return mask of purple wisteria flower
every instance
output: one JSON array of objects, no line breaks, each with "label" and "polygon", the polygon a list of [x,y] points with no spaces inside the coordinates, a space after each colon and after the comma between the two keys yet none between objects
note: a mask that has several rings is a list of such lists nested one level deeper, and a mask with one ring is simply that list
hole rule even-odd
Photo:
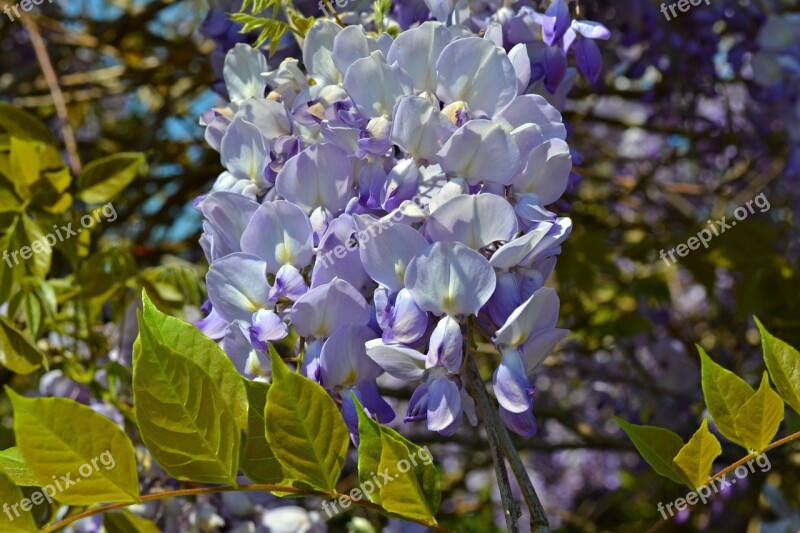
[{"label": "purple wisteria flower", "polygon": [[[225,79],[231,102],[205,115],[206,136],[226,168],[209,194],[194,203],[204,218],[203,249],[209,262],[207,315],[197,326],[220,343],[244,376],[269,379],[266,353],[272,344],[294,345],[302,362],[300,371],[326,388],[337,402],[355,440],[357,433],[356,398],[371,416],[384,423],[394,419],[394,412],[380,395],[377,383],[383,372],[414,385],[405,422],[424,421],[429,429],[451,436],[466,418],[475,425],[474,405],[461,379],[467,356],[465,341],[469,322],[496,346],[499,356],[493,384],[506,425],[521,435],[531,435],[536,428],[532,413],[532,372],[567,333],[557,328],[558,298],[545,286],[572,223],[550,211],[568,186],[573,161],[560,113],[542,96],[530,93],[532,68],[525,44],[506,51],[499,27],[479,38],[464,27],[429,20],[393,39],[388,35],[372,36],[360,26],[341,27],[319,19],[307,33],[303,51],[304,72],[290,59],[269,73],[262,55],[241,44],[230,50],[225,61]],[[564,20],[559,7],[547,35],[556,42],[590,33],[588,26]]]}]

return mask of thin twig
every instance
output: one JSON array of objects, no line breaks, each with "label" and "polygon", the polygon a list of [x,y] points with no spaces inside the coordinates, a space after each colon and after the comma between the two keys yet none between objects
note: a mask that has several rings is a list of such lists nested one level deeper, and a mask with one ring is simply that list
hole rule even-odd
[{"label": "thin twig", "polygon": [[[711,484],[716,480],[726,475],[753,458],[757,457],[775,448],[779,447],[792,441],[800,438],[800,431],[776,441],[767,446],[760,454],[751,453],[709,478],[709,479],[703,486],[707,486]],[[656,531],[670,520],[662,518],[651,527],[647,533],[652,533]],[[693,506],[690,505],[686,508],[690,510]]]},{"label": "thin twig", "polygon": [[467,350],[467,367],[464,374],[466,378],[466,385],[469,392],[475,401],[478,416],[484,425],[494,465],[505,516],[509,532],[514,533],[520,533],[518,518],[520,514],[519,509],[514,500],[505,462],[497,435],[497,429],[492,413],[494,408],[490,402],[488,396],[482,386],[482,381],[472,356],[473,350]]},{"label": "thin twig", "polygon": [[76,176],[80,173],[82,166],[73,129],[70,124],[65,101],[54,69],[46,49],[46,45],[35,23],[31,17],[22,17],[22,21],[29,33],[32,46],[52,97],[56,112],[61,124],[61,129],[72,172]]},{"label": "thin twig", "polygon": [[[495,429],[496,436],[500,443],[502,451],[509,463],[528,507],[530,514],[532,533],[545,533],[550,531],[549,522],[546,514],[531,481],[526,468],[519,455],[510,434],[494,408],[473,359],[469,359],[473,373],[476,377],[476,385],[478,394],[490,405],[489,415],[493,420],[492,424]],[[487,335],[471,324],[471,331],[477,331],[484,339],[488,339]],[[473,343],[471,334],[468,342]]]}]

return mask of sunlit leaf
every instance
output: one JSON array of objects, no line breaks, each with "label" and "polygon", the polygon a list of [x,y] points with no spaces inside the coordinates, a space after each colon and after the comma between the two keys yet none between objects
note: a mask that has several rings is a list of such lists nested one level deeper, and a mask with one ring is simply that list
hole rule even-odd
[{"label": "sunlit leaf", "polygon": [[13,323],[4,317],[0,315],[0,364],[12,371],[19,374],[28,374],[36,370],[42,366],[48,367],[48,362],[46,356],[17,329]]},{"label": "sunlit leaf", "polygon": [[390,428],[381,425],[369,418],[356,399],[356,405],[359,421],[359,485],[365,497],[374,503],[381,505],[386,511],[401,516],[424,520],[434,524],[441,497],[439,475],[428,450],[420,447],[406,439]]},{"label": "sunlit leaf", "polygon": [[717,429],[727,438],[733,442],[746,447],[744,440],[737,431],[735,421],[739,412],[744,405],[756,392],[742,379],[732,372],[715,363],[701,347],[697,346],[701,357],[702,371],[702,386],[709,413]]},{"label": "sunlit leaf", "polygon": [[349,434],[337,407],[326,391],[315,382],[288,369],[275,350],[271,351],[273,382],[268,393],[265,414],[268,443],[282,467],[284,476],[292,485],[321,490],[333,494],[342,470],[349,442]]},{"label": "sunlit leaf", "polygon": [[6,475],[18,486],[38,486],[38,482],[33,474],[25,463],[18,448],[12,447],[0,452],[0,471]]},{"label": "sunlit leaf", "polygon": [[714,461],[722,452],[721,446],[718,440],[708,429],[708,420],[704,419],[700,427],[686,444],[678,453],[674,459],[674,463],[682,471],[689,483],[689,488],[696,489],[707,483]]},{"label": "sunlit leaf", "polygon": [[735,426],[738,434],[742,439],[747,449],[759,453],[767,447],[775,436],[784,417],[784,403],[780,396],[770,388],[768,375],[765,371],[758,391],[740,408],[735,420]]},{"label": "sunlit leaf", "polygon": [[756,317],[756,322],[760,331],[765,362],[771,378],[778,392],[782,398],[795,412],[800,413],[800,352],[785,342],[771,335],[761,322]]},{"label": "sunlit leaf", "polygon": [[269,384],[245,379],[244,383],[246,388],[249,406],[248,413],[249,422],[247,439],[243,445],[244,453],[240,466],[243,473],[252,481],[256,483],[275,484],[283,479],[282,469],[267,441],[266,434],[266,426],[264,415],[269,388]]},{"label": "sunlit leaf", "polygon": [[133,361],[133,382],[134,404],[142,438],[156,461],[175,478],[199,482],[235,484],[240,456],[240,446],[248,427],[246,389],[232,362],[216,344],[193,326],[161,313],[145,293],[143,311],[139,316],[139,336],[134,346]]},{"label": "sunlit leaf", "polygon": [[144,155],[139,153],[119,153],[93,161],[85,167],[78,178],[78,198],[87,203],[103,203],[112,201],[133,181],[145,165],[146,160]]},{"label": "sunlit leaf", "polygon": [[[39,529],[36,524],[30,511],[26,511],[17,504],[16,508],[10,507],[8,513],[4,512],[0,513],[0,530],[11,533],[20,532],[37,532]],[[23,498],[22,492],[7,475],[0,473],[0,502],[4,503],[9,506],[21,501]]]},{"label": "sunlit leaf", "polygon": [[73,505],[85,505],[103,502],[134,502],[139,500],[139,486],[135,454],[131,441],[115,423],[87,406],[66,398],[24,398],[6,386],[6,392],[11,400],[14,413],[14,427],[18,446],[25,463],[43,488],[54,483],[58,479],[62,480],[56,497],[59,501]]}]

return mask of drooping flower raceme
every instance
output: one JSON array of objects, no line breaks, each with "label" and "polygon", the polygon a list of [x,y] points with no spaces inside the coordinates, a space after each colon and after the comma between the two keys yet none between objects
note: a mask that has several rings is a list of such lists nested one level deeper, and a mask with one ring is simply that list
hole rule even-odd
[{"label": "drooping flower raceme", "polygon": [[393,38],[370,36],[360,25],[343,28],[321,19],[309,31],[303,44],[304,73],[291,58],[269,73],[263,55],[239,44],[226,55],[224,75],[231,102],[204,115],[205,134],[226,168],[210,192],[194,204],[204,217],[203,249],[209,262],[207,315],[197,326],[221,344],[244,376],[269,377],[266,353],[271,344],[295,341],[302,372],[325,387],[339,404],[353,435],[358,434],[354,397],[380,422],[390,421],[395,414],[379,394],[376,379],[384,372],[415,385],[405,419],[446,435],[456,432],[465,417],[475,424],[474,406],[460,378],[467,358],[465,339],[469,322],[498,348],[493,387],[506,425],[523,436],[534,433],[531,375],[566,332],[555,328],[559,302],[553,290],[544,287],[572,223],[547,209],[563,195],[573,165],[560,113],[541,96],[526,93],[531,84],[531,61],[521,47],[508,52],[491,34],[479,38],[464,28],[428,21]]}]

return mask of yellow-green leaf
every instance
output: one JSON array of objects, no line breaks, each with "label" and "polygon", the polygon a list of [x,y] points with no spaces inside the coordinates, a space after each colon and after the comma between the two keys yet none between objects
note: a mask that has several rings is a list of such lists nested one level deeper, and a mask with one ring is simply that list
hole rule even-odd
[{"label": "yellow-green leaf", "polygon": [[741,437],[749,451],[759,453],[767,447],[775,436],[784,417],[784,403],[780,396],[769,386],[769,376],[765,370],[759,390],[743,405],[736,418],[735,423],[737,432]]},{"label": "yellow-green leaf", "polygon": [[701,347],[697,346],[701,357],[702,371],[702,387],[709,413],[717,429],[727,438],[735,443],[745,446],[744,441],[736,429],[735,421],[738,413],[742,407],[756,392],[742,379],[732,372],[715,363]]},{"label": "yellow-green leaf", "polygon": [[638,425],[631,424],[615,416],[615,419],[629,437],[640,454],[657,473],[679,484],[686,484],[688,481],[682,471],[674,464],[673,460],[685,444],[680,436],[667,429],[654,426]]},{"label": "yellow-green leaf", "polygon": [[12,371],[18,374],[28,374],[36,370],[43,365],[47,368],[48,364],[46,356],[18,330],[9,320],[0,315],[0,364]]},{"label": "yellow-green leaf", "polygon": [[200,482],[235,484],[241,453],[240,446],[247,431],[247,394],[242,380],[231,361],[215,342],[191,325],[161,313],[145,293],[143,311],[139,317],[139,336],[134,344],[133,363],[133,383],[134,405],[142,439],[157,462],[175,478]]},{"label": "yellow-green leaf", "polygon": [[144,166],[146,161],[145,156],[140,153],[119,153],[93,161],[85,167],[78,178],[78,198],[87,203],[103,203],[112,201],[133,181]]},{"label": "yellow-green leaf", "polygon": [[47,126],[36,117],[29,113],[23,110],[6,103],[0,103],[0,128],[13,136],[28,140],[36,140],[54,146],[57,144],[55,139]]},{"label": "yellow-green leaf", "polygon": [[41,162],[40,155],[35,142],[23,140],[12,136],[10,146],[10,165],[11,177],[18,194],[23,197],[27,196],[29,191],[29,187],[39,179],[41,168]]},{"label": "yellow-green leaf", "polygon": [[17,447],[12,447],[0,452],[0,471],[6,475],[18,486],[38,486],[38,482],[33,474],[25,463]]},{"label": "yellow-green leaf", "polygon": [[[365,481],[374,484],[372,476],[379,471],[379,467],[381,459],[383,446],[381,436],[382,429],[389,429],[383,427],[367,415],[357,400],[354,400],[356,404],[358,420],[359,441],[358,448],[358,471],[360,484],[363,488]],[[365,494],[368,500],[379,505],[381,504],[380,490],[373,490]]]},{"label": "yellow-green leaf", "polygon": [[757,317],[756,320],[761,336],[765,362],[771,378],[779,394],[790,407],[800,414],[800,352],[785,342],[771,335]]},{"label": "yellow-green leaf", "polygon": [[21,250],[27,247],[28,249],[25,255],[30,255],[29,259],[24,259],[21,252],[19,256],[33,274],[37,277],[44,279],[49,272],[52,259],[52,249],[46,240],[44,239],[45,233],[34,220],[26,216],[21,216],[22,223],[19,227],[18,238],[21,242]]},{"label": "yellow-green leaf", "polygon": [[[378,468],[383,481],[380,488],[381,504],[387,511],[406,517],[426,520],[435,524],[435,515],[438,508],[439,482],[431,457],[428,452],[416,446],[412,450],[402,441],[384,430],[381,434],[382,448],[381,461]],[[392,481],[382,478],[386,473]]]},{"label": "yellow-green leaf", "polygon": [[721,445],[717,439],[708,429],[708,420],[704,419],[702,425],[675,457],[674,462],[687,478],[689,488],[696,489],[707,483],[714,461],[722,452]]},{"label": "yellow-green leaf", "polygon": [[275,351],[271,350],[273,381],[268,394],[265,412],[267,440],[282,468],[284,477],[294,486],[317,489],[333,494],[343,467],[349,443],[349,433],[335,404],[328,394],[321,386],[309,379],[289,370]]},{"label": "yellow-green leaf", "polygon": [[[359,485],[371,502],[378,504],[394,516],[421,519],[431,524],[436,523],[435,516],[439,506],[441,497],[439,474],[427,449],[422,448],[402,436],[392,429],[379,424],[368,416],[356,398],[353,397],[358,417],[359,440],[358,458]],[[375,490],[368,490],[370,486]]]},{"label": "yellow-green leaf", "polygon": [[72,505],[87,505],[96,503],[135,502],[139,500],[139,482],[133,445],[124,432],[112,421],[88,407],[72,400],[61,398],[24,398],[6,386],[6,391],[11,400],[14,413],[14,428],[18,446],[25,462],[43,489],[59,480],[60,490],[55,490],[57,500]]},{"label": "yellow-green leaf", "polygon": [[23,496],[20,490],[9,477],[4,474],[0,473],[0,502],[8,506],[8,512],[0,512],[0,531],[11,533],[22,532],[35,532],[39,531],[32,516],[31,511],[24,511],[19,505],[13,506],[23,500]]},{"label": "yellow-green leaf", "polygon": [[247,396],[249,405],[248,414],[249,421],[247,438],[243,446],[244,452],[240,466],[243,473],[254,483],[275,484],[283,479],[282,469],[267,441],[266,434],[266,425],[264,415],[269,388],[269,384],[245,379],[244,383],[247,390]]}]

